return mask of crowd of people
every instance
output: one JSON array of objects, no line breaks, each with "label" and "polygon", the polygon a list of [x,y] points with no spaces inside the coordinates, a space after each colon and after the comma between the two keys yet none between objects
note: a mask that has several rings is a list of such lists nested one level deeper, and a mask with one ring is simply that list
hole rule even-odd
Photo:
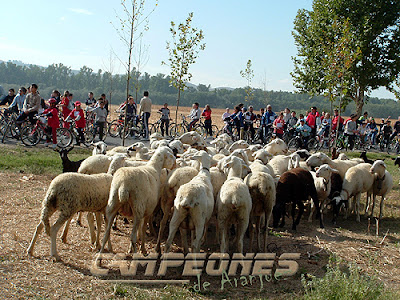
[{"label": "crowd of people", "polygon": [[[81,101],[74,101],[73,94],[66,90],[61,97],[59,90],[53,90],[48,100],[45,100],[39,93],[37,84],[32,84],[27,88],[21,87],[16,94],[14,89],[9,89],[8,94],[4,94],[4,90],[0,85],[0,105],[8,105],[3,114],[7,116],[13,113],[17,113],[16,123],[19,127],[27,119],[33,126],[36,122],[36,117],[40,117],[41,121],[46,125],[45,129],[47,136],[46,146],[51,144],[54,149],[57,144],[57,136],[56,132],[58,127],[70,128],[70,123],[73,122],[78,133],[76,145],[84,142],[84,137],[83,132],[88,118],[93,118],[94,132],[96,136],[97,132],[101,141],[103,138],[103,134],[109,112],[109,104],[105,94],[95,99],[93,92],[88,92],[88,97],[85,102],[86,108],[83,110]],[[139,116],[140,114],[146,127],[146,138],[148,138],[148,121],[150,116],[152,103],[149,94],[146,90],[140,102]],[[127,108],[132,110],[133,105],[135,107],[133,114],[136,114],[136,104],[132,101],[133,97],[129,97]]]},{"label": "crowd of people", "polygon": [[[319,112],[315,106],[304,114],[297,116],[296,112],[286,108],[281,112],[275,113],[270,105],[260,109],[259,113],[255,112],[253,106],[245,107],[242,103],[234,107],[233,114],[228,107],[221,117],[225,124],[224,131],[232,135],[234,127],[239,136],[245,131],[250,131],[253,141],[257,130],[261,139],[271,130],[276,137],[282,138],[285,132],[299,132],[305,144],[310,137],[328,138],[329,132],[336,132],[336,128],[347,137],[350,150],[354,145],[354,138],[358,135],[362,141],[369,140],[372,147],[377,144],[378,135],[388,144],[400,131],[400,118],[391,126],[390,116],[378,123],[365,112],[361,117],[357,118],[356,114],[352,114],[346,120],[339,116],[339,111],[335,109],[332,118],[328,112]],[[60,126],[70,128],[70,122],[74,122],[78,133],[76,144],[78,145],[84,141],[83,131],[85,127],[88,116],[94,118],[95,133],[99,133],[99,138],[103,139],[103,132],[109,112],[109,104],[105,93],[95,100],[93,92],[89,92],[85,102],[86,108],[83,110],[81,101],[75,101],[72,93],[65,91],[61,97],[60,91],[54,90],[47,101],[42,98],[35,83],[26,88],[22,86],[16,94],[14,89],[9,89],[7,95],[0,85],[0,105],[8,105],[5,114],[18,113],[17,124],[23,123],[27,118],[33,125],[36,121],[34,117],[39,114],[47,119],[47,132],[53,143],[53,148],[57,144],[55,131]],[[127,101],[123,102],[117,111],[126,111],[127,121],[140,119],[143,121],[147,139],[149,135],[149,119],[151,114],[152,104],[148,91],[145,91],[138,107],[133,96],[129,96]],[[204,116],[204,126],[208,134],[212,136],[212,109],[207,103],[202,111],[198,102],[194,102],[188,117],[190,121],[187,129],[190,130]],[[167,102],[159,109],[162,135],[169,135],[170,112]],[[50,144],[49,138],[46,144]]]}]

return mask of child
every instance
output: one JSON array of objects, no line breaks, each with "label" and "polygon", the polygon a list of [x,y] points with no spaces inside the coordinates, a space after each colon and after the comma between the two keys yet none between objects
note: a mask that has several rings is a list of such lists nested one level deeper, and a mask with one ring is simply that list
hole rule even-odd
[{"label": "child", "polygon": [[200,118],[199,103],[198,104],[197,102],[192,105],[192,110],[191,110],[189,115],[187,116],[191,119],[191,123],[190,121],[188,130],[191,131],[193,126]]},{"label": "child", "polygon": [[284,118],[284,114],[282,111],[279,115],[279,117],[274,120],[273,124],[274,130],[274,134],[275,132],[276,137],[282,139],[284,131],[284,127],[285,123]]},{"label": "child", "polygon": [[51,141],[50,134],[52,137],[53,144],[51,148],[55,149],[57,145],[57,129],[60,127],[58,115],[58,110],[56,107],[56,100],[52,97],[48,102],[50,106],[50,107],[43,111],[42,115],[46,116],[48,120],[47,125],[45,129],[46,133],[46,141],[45,146],[49,146]]},{"label": "child", "polygon": [[206,130],[208,134],[208,135],[212,137],[212,124],[211,113],[212,111],[209,104],[208,103],[205,107],[205,108],[202,113],[202,117],[203,115],[205,119],[204,123]]},{"label": "child", "polygon": [[76,137],[76,143],[75,145],[79,146],[81,142],[84,143],[85,141],[83,131],[86,125],[86,121],[84,116],[84,112],[82,108],[81,109],[81,104],[80,100],[75,102],[75,107],[71,112],[67,118],[66,120],[70,119],[74,119],[75,121],[75,125],[78,132],[79,136]]},{"label": "child", "polygon": [[[60,104],[64,121],[69,115],[71,111],[70,106],[69,91],[65,91],[61,101]],[[70,126],[71,125],[67,122],[64,122],[63,125],[64,128],[69,128]]]},{"label": "child", "polygon": [[95,120],[94,127],[95,135],[94,133],[95,136],[98,130],[99,132],[99,136],[100,140],[103,140],[103,133],[106,121],[107,115],[108,114],[106,109],[105,108],[105,103],[102,98],[99,98],[99,106],[94,108],[90,108],[87,110],[95,113]]},{"label": "child", "polygon": [[350,150],[352,150],[354,146],[354,138],[356,134],[357,132],[358,134],[357,127],[357,122],[356,124],[357,117],[355,114],[351,114],[349,119],[345,121],[347,121],[345,127],[345,132],[344,130],[345,136],[347,136],[348,137],[349,147]]},{"label": "child", "polygon": [[[161,119],[161,133],[163,137],[164,135],[164,131],[168,136],[168,131],[170,115],[170,111],[168,107],[168,103],[164,103],[164,105],[163,107],[159,109],[159,111],[161,114],[160,121]],[[165,126],[165,130],[164,128]]]}]

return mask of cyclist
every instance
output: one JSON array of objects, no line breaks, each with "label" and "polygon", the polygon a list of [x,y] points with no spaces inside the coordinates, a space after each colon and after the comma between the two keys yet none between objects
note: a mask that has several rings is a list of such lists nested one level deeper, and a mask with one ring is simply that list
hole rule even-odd
[{"label": "cyclist", "polygon": [[394,131],[390,138],[392,140],[396,135],[400,134],[400,116],[399,116],[397,121],[395,122],[393,127]]},{"label": "cyclist", "polygon": [[[343,126],[344,120],[341,116],[339,120],[339,114],[338,109],[334,109],[334,118],[332,120],[332,131],[334,131],[334,133],[337,129],[338,128],[339,132],[343,131]],[[339,128],[337,127],[339,126]]]},{"label": "cyclist", "polygon": [[357,133],[358,133],[357,129],[357,125],[356,121],[357,119],[357,115],[355,114],[351,114],[350,117],[346,122],[344,133],[346,137],[347,136],[348,137],[349,149],[352,150],[354,146],[354,138],[356,134]]},{"label": "cyclist", "polygon": [[369,135],[371,140],[371,144],[375,146],[377,133],[378,131],[378,127],[376,123],[375,124],[375,120],[372,116],[370,119],[370,121],[367,125],[367,127],[369,131]]},{"label": "cyclist", "polygon": [[208,134],[208,135],[212,137],[212,125],[211,112],[212,112],[209,104],[208,103],[205,107],[205,108],[202,113],[202,117],[203,115],[205,118],[204,125],[206,130]]},{"label": "cyclist", "polygon": [[386,146],[390,143],[392,132],[393,134],[393,130],[391,126],[391,122],[390,120],[386,120],[386,124],[382,126],[382,129],[381,129],[383,141]]},{"label": "cyclist", "polygon": [[[161,114],[161,119],[160,117],[161,123],[161,133],[164,137],[164,131],[168,136],[168,131],[170,115],[170,111],[168,107],[168,103],[164,103],[164,105],[163,107],[159,109],[159,111]],[[165,130],[164,128],[165,126]]]},{"label": "cyclist", "polygon": [[30,87],[30,93],[28,93],[24,101],[22,112],[17,119],[17,125],[21,126],[19,125],[27,118],[29,118],[31,124],[34,125],[36,121],[35,121],[34,117],[38,112],[40,108],[41,100],[41,98],[37,90],[38,88],[37,84],[32,84]]},{"label": "cyclist", "polygon": [[244,113],[244,129],[245,131],[249,129],[251,133],[251,139],[254,139],[255,132],[254,127],[254,123],[257,117],[254,112],[253,106],[249,106],[249,110],[248,111]]},{"label": "cyclist", "polygon": [[222,115],[221,117],[224,122],[225,126],[224,124],[224,130],[230,133],[231,134],[233,133],[229,130],[231,129],[230,124],[229,124],[231,120],[231,116],[230,109],[228,108],[226,108],[226,110]]},{"label": "cyclist", "polygon": [[[46,135],[46,141],[45,146],[49,146],[52,139],[53,145],[52,143],[52,148],[55,149],[57,145],[57,130],[60,126],[60,122],[58,116],[58,110],[56,106],[57,102],[56,103],[56,99],[52,98],[48,101],[50,107],[43,111],[42,115],[47,117],[47,125],[45,129]],[[49,137],[51,136],[52,138]]]},{"label": "cyclist", "polygon": [[81,107],[81,102],[76,100],[75,104],[75,108],[74,108],[66,119],[67,122],[70,118],[75,120],[75,124],[78,134],[75,145],[79,146],[80,144],[85,142],[83,131],[86,125],[86,122],[83,109]]},{"label": "cyclist", "polygon": [[105,108],[105,103],[102,98],[99,98],[99,102],[98,100],[99,105],[98,107],[90,108],[88,108],[88,112],[89,110],[95,114],[94,133],[94,139],[98,131],[100,140],[104,139],[103,138],[104,127],[106,122],[107,114],[108,114],[106,109]]},{"label": "cyclist", "polygon": [[148,139],[149,137],[148,121],[150,117],[151,113],[152,102],[150,98],[149,97],[149,93],[148,91],[144,91],[144,96],[140,101],[139,116],[142,118],[145,129],[146,136],[145,139]]},{"label": "cyclist", "polygon": [[193,102],[192,108],[188,116],[189,117],[191,121],[189,124],[188,130],[191,131],[193,126],[194,125],[199,121],[200,117],[199,103],[195,102],[194,104]]},{"label": "cyclist", "polygon": [[317,127],[320,122],[319,114],[316,107],[312,107],[311,110],[311,111],[307,116],[306,121],[309,127],[311,127],[312,131],[311,133],[313,137],[317,134],[316,133]]},{"label": "cyclist", "polygon": [[267,131],[272,125],[277,116],[272,110],[272,106],[271,105],[267,105],[267,110],[263,115],[261,121],[260,133],[260,137],[263,138],[264,134],[264,132],[267,133]]},{"label": "cyclist", "polygon": [[307,148],[307,144],[311,134],[312,129],[311,128],[311,127],[306,124],[304,119],[303,118],[299,120],[299,124],[296,128],[297,131],[300,132],[301,136],[301,140],[303,144],[302,147],[303,148]]}]

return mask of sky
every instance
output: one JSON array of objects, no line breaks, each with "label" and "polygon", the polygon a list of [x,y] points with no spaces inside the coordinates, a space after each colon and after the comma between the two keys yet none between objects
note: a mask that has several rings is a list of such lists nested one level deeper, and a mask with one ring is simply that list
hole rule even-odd
[{"label": "sky", "polygon": [[[269,90],[295,91],[290,73],[293,69],[292,57],[297,53],[292,35],[293,21],[299,9],[311,9],[313,0],[250,0],[246,1],[230,0],[159,0],[157,6],[155,0],[145,0],[146,13],[156,7],[148,19],[148,30],[143,33],[142,44],[147,50],[144,56],[148,58],[142,70],[152,75],[159,73],[169,74],[169,67],[160,63],[168,60],[166,42],[171,40],[170,25],[171,21],[177,23],[184,22],[190,12],[194,13],[193,26],[203,30],[206,49],[200,53],[196,63],[190,66],[190,71],[193,75],[191,82],[195,84],[209,84],[213,87],[242,87],[247,85],[246,80],[240,76],[240,71],[245,69],[247,61],[251,58],[254,74],[251,85]],[[81,0],[57,1],[43,0],[39,1],[16,0],[2,2],[2,29],[0,33],[0,59],[5,61],[14,60],[45,66],[55,63],[61,63],[78,70],[85,64],[96,72],[99,68],[105,71],[112,69],[114,73],[124,73],[124,67],[121,61],[127,61],[127,48],[120,39],[115,28],[120,28],[118,16],[125,17],[120,0]],[[373,92],[371,96],[386,98],[395,98],[383,88]],[[114,56],[112,64],[109,56]]]}]

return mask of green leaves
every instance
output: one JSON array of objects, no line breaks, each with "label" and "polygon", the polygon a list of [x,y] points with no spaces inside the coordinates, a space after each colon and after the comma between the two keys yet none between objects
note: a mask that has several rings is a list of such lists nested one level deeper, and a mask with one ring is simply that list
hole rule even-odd
[{"label": "green leaves", "polygon": [[398,54],[400,47],[399,29],[400,21],[400,1],[390,0],[313,0],[313,11],[299,10],[294,23],[293,35],[298,52],[297,57],[293,58],[294,68],[292,75],[296,87],[300,91],[312,94],[319,94],[330,95],[332,99],[342,94],[345,99],[345,104],[352,100],[356,102],[358,110],[362,109],[362,105],[365,101],[364,95],[379,87],[384,86],[393,91],[397,76],[400,72],[400,58]]},{"label": "green leaves", "polygon": [[240,71],[240,75],[244,78],[245,78],[247,82],[247,86],[245,90],[246,92],[245,101],[247,102],[253,99],[254,95],[254,92],[252,87],[251,86],[251,82],[254,77],[254,72],[252,69],[252,63],[250,59],[249,59],[246,65],[246,67],[245,69]]}]

